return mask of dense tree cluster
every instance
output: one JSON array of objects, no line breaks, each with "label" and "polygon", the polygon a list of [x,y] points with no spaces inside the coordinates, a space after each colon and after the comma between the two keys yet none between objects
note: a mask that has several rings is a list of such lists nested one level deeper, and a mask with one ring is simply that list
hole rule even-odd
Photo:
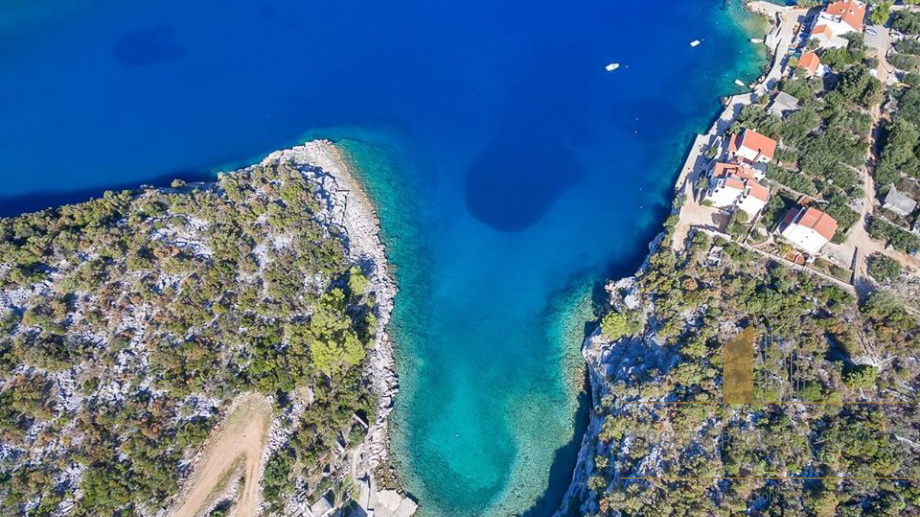
[{"label": "dense tree cluster", "polygon": [[287,411],[294,389],[309,387],[318,401],[294,425],[294,438],[284,450],[301,460],[297,473],[272,463],[268,485],[288,476],[318,480],[337,436],[362,432],[351,417],[356,411],[372,419],[377,406],[360,369],[376,329],[375,300],[365,293],[366,279],[346,258],[344,233],[328,220],[327,201],[300,169],[292,165],[256,166],[219,177],[217,184],[106,193],[101,199],[0,220],[0,443],[6,459],[0,466],[0,508],[21,515],[151,515],[167,504],[188,472],[188,463],[236,394],[255,391],[273,397],[277,411]]},{"label": "dense tree cluster", "polygon": [[[920,369],[913,359],[920,350],[920,324],[891,293],[877,292],[860,303],[841,289],[762,258],[730,242],[696,233],[685,252],[668,250],[669,234],[637,278],[643,308],[625,312],[616,300],[618,319],[643,322],[640,330],[614,343],[599,368],[606,377],[594,408],[602,423],[592,448],[585,490],[567,503],[570,516],[588,508],[588,515],[673,516],[725,515],[844,516],[894,516],[920,513],[920,452],[909,444],[920,440],[920,417],[917,413],[916,392]],[[796,401],[813,403],[720,405],[708,403],[722,399],[723,346],[747,326],[756,328],[754,400],[761,402]],[[904,405],[839,405],[839,401],[902,401]],[[706,259],[715,244],[725,249],[719,266]],[[667,400],[702,404],[631,404],[627,402]],[[763,477],[827,478],[810,480],[768,480]]]},{"label": "dense tree cluster", "polygon": [[901,276],[902,269],[899,263],[893,259],[878,253],[876,253],[868,258],[868,271],[871,276],[877,280],[882,281],[892,281],[897,279]]},{"label": "dense tree cluster", "polygon": [[891,26],[895,29],[906,34],[920,34],[920,13],[904,9],[896,12],[893,16]]},{"label": "dense tree cluster", "polygon": [[906,253],[915,253],[920,251],[920,237],[909,232],[878,217],[872,216],[869,220],[867,228],[869,235],[874,239],[880,240],[888,246]]},{"label": "dense tree cluster", "polygon": [[874,172],[874,177],[880,190],[885,192],[893,185],[905,183],[907,190],[913,190],[920,180],[920,91],[916,88],[904,88],[900,90],[893,90],[890,96],[890,100],[886,105],[889,109],[888,119],[882,127],[880,160]]}]

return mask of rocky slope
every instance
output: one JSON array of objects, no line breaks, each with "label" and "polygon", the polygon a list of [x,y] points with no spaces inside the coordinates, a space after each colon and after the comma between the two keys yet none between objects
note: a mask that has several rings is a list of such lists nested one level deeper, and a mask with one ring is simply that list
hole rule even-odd
[{"label": "rocky slope", "polygon": [[[591,375],[594,409],[571,488],[558,515],[658,516],[663,515],[915,515],[920,509],[920,490],[917,485],[920,457],[920,417],[917,413],[917,391],[920,386],[920,324],[884,290],[859,303],[841,289],[761,259],[736,245],[696,233],[687,250],[675,254],[665,246],[655,249],[638,276],[610,284],[611,307],[598,332],[585,341],[584,353]],[[754,370],[754,404],[722,405],[723,346],[749,326],[756,330]],[[713,247],[723,248],[722,261],[714,261]]]}]

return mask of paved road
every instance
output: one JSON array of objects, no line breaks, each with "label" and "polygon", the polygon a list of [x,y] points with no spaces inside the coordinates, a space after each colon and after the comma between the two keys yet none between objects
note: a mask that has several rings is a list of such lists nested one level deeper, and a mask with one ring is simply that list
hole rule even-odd
[{"label": "paved road", "polygon": [[[757,87],[755,93],[762,94],[769,92],[782,77],[783,68],[787,62],[786,54],[794,39],[796,27],[803,23],[808,11],[804,9],[795,9],[773,6],[775,14],[780,22],[778,27],[774,28],[770,35],[770,41],[773,45],[771,51],[774,57],[771,68],[764,79]],[[755,4],[764,4],[767,2],[755,2]]]}]

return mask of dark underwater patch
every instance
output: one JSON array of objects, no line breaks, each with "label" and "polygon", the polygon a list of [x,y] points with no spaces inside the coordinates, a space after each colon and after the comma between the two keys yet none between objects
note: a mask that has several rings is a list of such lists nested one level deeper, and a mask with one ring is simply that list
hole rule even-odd
[{"label": "dark underwater patch", "polygon": [[137,30],[128,33],[121,37],[113,46],[113,55],[118,62],[124,66],[129,67],[145,66],[176,61],[187,55],[186,49],[174,42],[175,30],[170,27],[163,26],[154,28]]},{"label": "dark underwater patch", "polygon": [[560,198],[566,190],[582,179],[583,167],[572,151],[563,145],[542,140],[534,139],[525,144],[510,143],[497,141],[489,145],[467,170],[465,180],[465,199],[467,208],[473,216],[485,224],[497,230],[507,232],[519,232],[532,226],[547,214],[556,200]]}]

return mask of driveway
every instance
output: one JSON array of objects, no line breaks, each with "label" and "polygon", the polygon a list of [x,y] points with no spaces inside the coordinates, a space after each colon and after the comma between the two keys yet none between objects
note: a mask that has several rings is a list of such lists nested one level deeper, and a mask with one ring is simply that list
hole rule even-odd
[{"label": "driveway", "polygon": [[881,25],[868,25],[864,34],[864,41],[866,46],[874,52],[875,56],[879,61],[879,66],[877,70],[878,78],[886,83],[889,74],[893,71],[893,67],[888,62],[886,57],[891,44],[891,37],[889,29]]}]

